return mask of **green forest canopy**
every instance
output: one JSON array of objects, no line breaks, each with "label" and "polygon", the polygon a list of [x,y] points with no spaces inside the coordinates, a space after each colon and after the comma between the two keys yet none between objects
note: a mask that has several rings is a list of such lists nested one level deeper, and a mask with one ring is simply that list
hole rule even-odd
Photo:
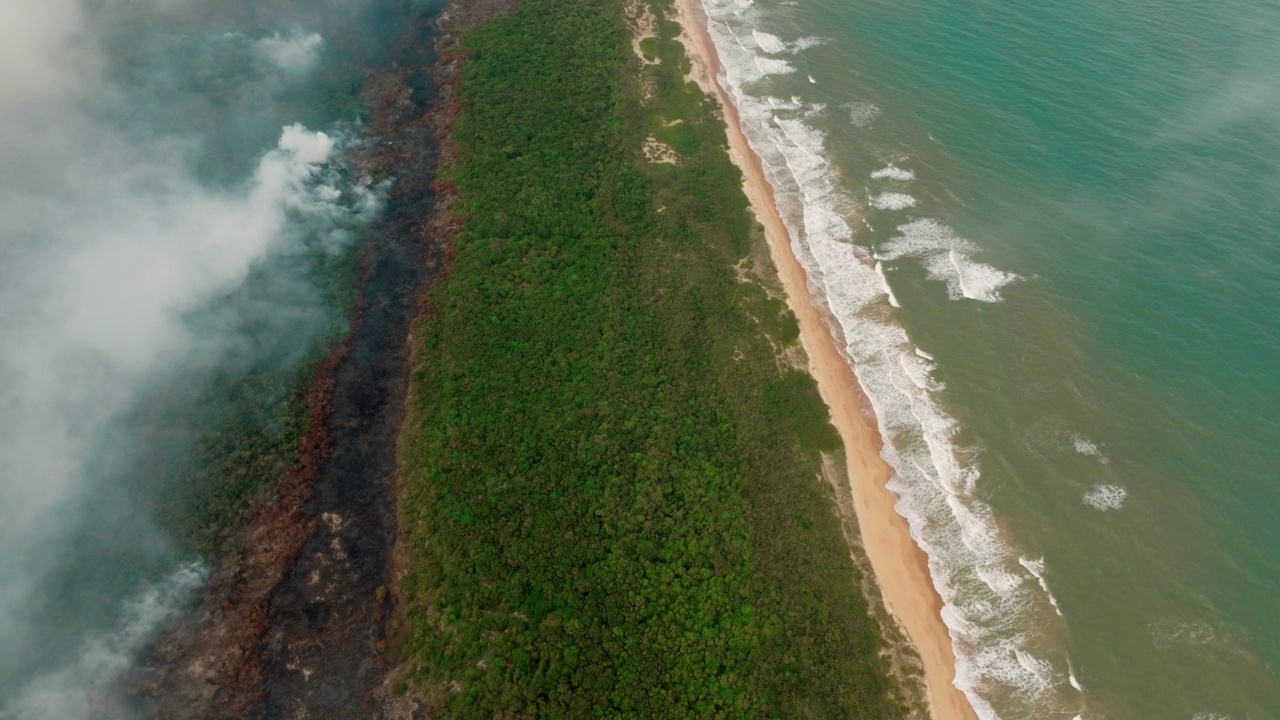
[{"label": "green forest canopy", "polygon": [[[796,342],[795,319],[757,283],[739,281],[734,268],[759,241],[714,102],[684,77],[687,60],[659,4],[659,36],[643,45],[653,63],[638,62],[618,0],[523,0],[520,10],[470,34],[455,136],[461,159],[448,178],[456,184],[463,227],[447,274],[429,293],[428,311],[415,330],[415,366],[402,442],[401,522],[406,559],[403,686],[421,692],[447,717],[668,717],[889,718],[903,713],[826,484],[819,480],[820,453],[840,447],[811,377],[780,361],[778,350]],[[640,150],[650,135],[674,149],[677,163],[648,163]]]}]

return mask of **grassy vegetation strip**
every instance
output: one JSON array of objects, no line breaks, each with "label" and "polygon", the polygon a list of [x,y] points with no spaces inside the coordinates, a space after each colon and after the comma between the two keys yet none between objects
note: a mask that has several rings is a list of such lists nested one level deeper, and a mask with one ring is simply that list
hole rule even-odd
[{"label": "grassy vegetation strip", "polygon": [[[461,159],[453,173],[463,225],[449,273],[429,294],[429,313],[415,329],[415,367],[402,443],[402,526],[409,567],[402,589],[406,600],[405,677],[448,717],[687,717],[882,718],[901,713],[827,488],[817,477],[820,451],[838,447],[811,378],[780,361],[777,350],[795,342],[795,321],[759,285],[739,281],[734,268],[758,240],[713,102],[685,80],[675,24],[663,21],[643,49],[655,62],[640,66],[617,0],[524,0],[519,11],[471,34],[456,133]],[[673,162],[646,162],[642,149],[651,136],[674,150]]]}]

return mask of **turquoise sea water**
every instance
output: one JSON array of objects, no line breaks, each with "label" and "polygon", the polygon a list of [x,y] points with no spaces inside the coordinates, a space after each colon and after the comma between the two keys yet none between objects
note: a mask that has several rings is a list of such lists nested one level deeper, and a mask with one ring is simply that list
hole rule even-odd
[{"label": "turquoise sea water", "polygon": [[817,299],[831,309],[885,435],[900,507],[927,553],[959,658],[959,683],[985,718],[1280,718],[1280,5],[1268,0],[1079,1],[1074,3],[895,0],[703,0],[724,67],[720,80],[742,112],[746,133],[763,160]]}]

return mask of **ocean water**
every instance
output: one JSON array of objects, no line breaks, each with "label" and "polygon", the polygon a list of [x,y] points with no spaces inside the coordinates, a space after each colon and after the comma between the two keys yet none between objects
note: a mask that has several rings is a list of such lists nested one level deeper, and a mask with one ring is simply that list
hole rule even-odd
[{"label": "ocean water", "polygon": [[983,718],[1276,718],[1280,708],[1280,6],[1270,0],[1082,0],[1072,3],[923,0],[702,0],[724,68],[719,79],[740,111],[750,142],[762,158],[817,301],[828,307],[885,436],[901,511],[928,557],[958,658],[958,682]]}]

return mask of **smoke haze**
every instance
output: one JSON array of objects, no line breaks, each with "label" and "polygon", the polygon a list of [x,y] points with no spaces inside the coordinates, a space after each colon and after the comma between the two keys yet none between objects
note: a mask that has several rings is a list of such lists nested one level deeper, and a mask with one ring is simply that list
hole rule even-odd
[{"label": "smoke haze", "polygon": [[[132,654],[201,582],[202,569],[180,562],[180,554],[155,517],[156,468],[169,466],[190,444],[192,404],[216,369],[299,363],[333,324],[335,311],[313,279],[314,258],[336,256],[350,249],[379,206],[381,189],[352,176],[341,155],[355,133],[320,77],[330,45],[320,33],[301,29],[307,18],[279,17],[250,3],[185,0],[11,0],[0,9],[0,718],[66,718],[88,715],[94,691],[120,674]],[[175,425],[162,428],[137,420],[141,403],[162,406]]]}]

